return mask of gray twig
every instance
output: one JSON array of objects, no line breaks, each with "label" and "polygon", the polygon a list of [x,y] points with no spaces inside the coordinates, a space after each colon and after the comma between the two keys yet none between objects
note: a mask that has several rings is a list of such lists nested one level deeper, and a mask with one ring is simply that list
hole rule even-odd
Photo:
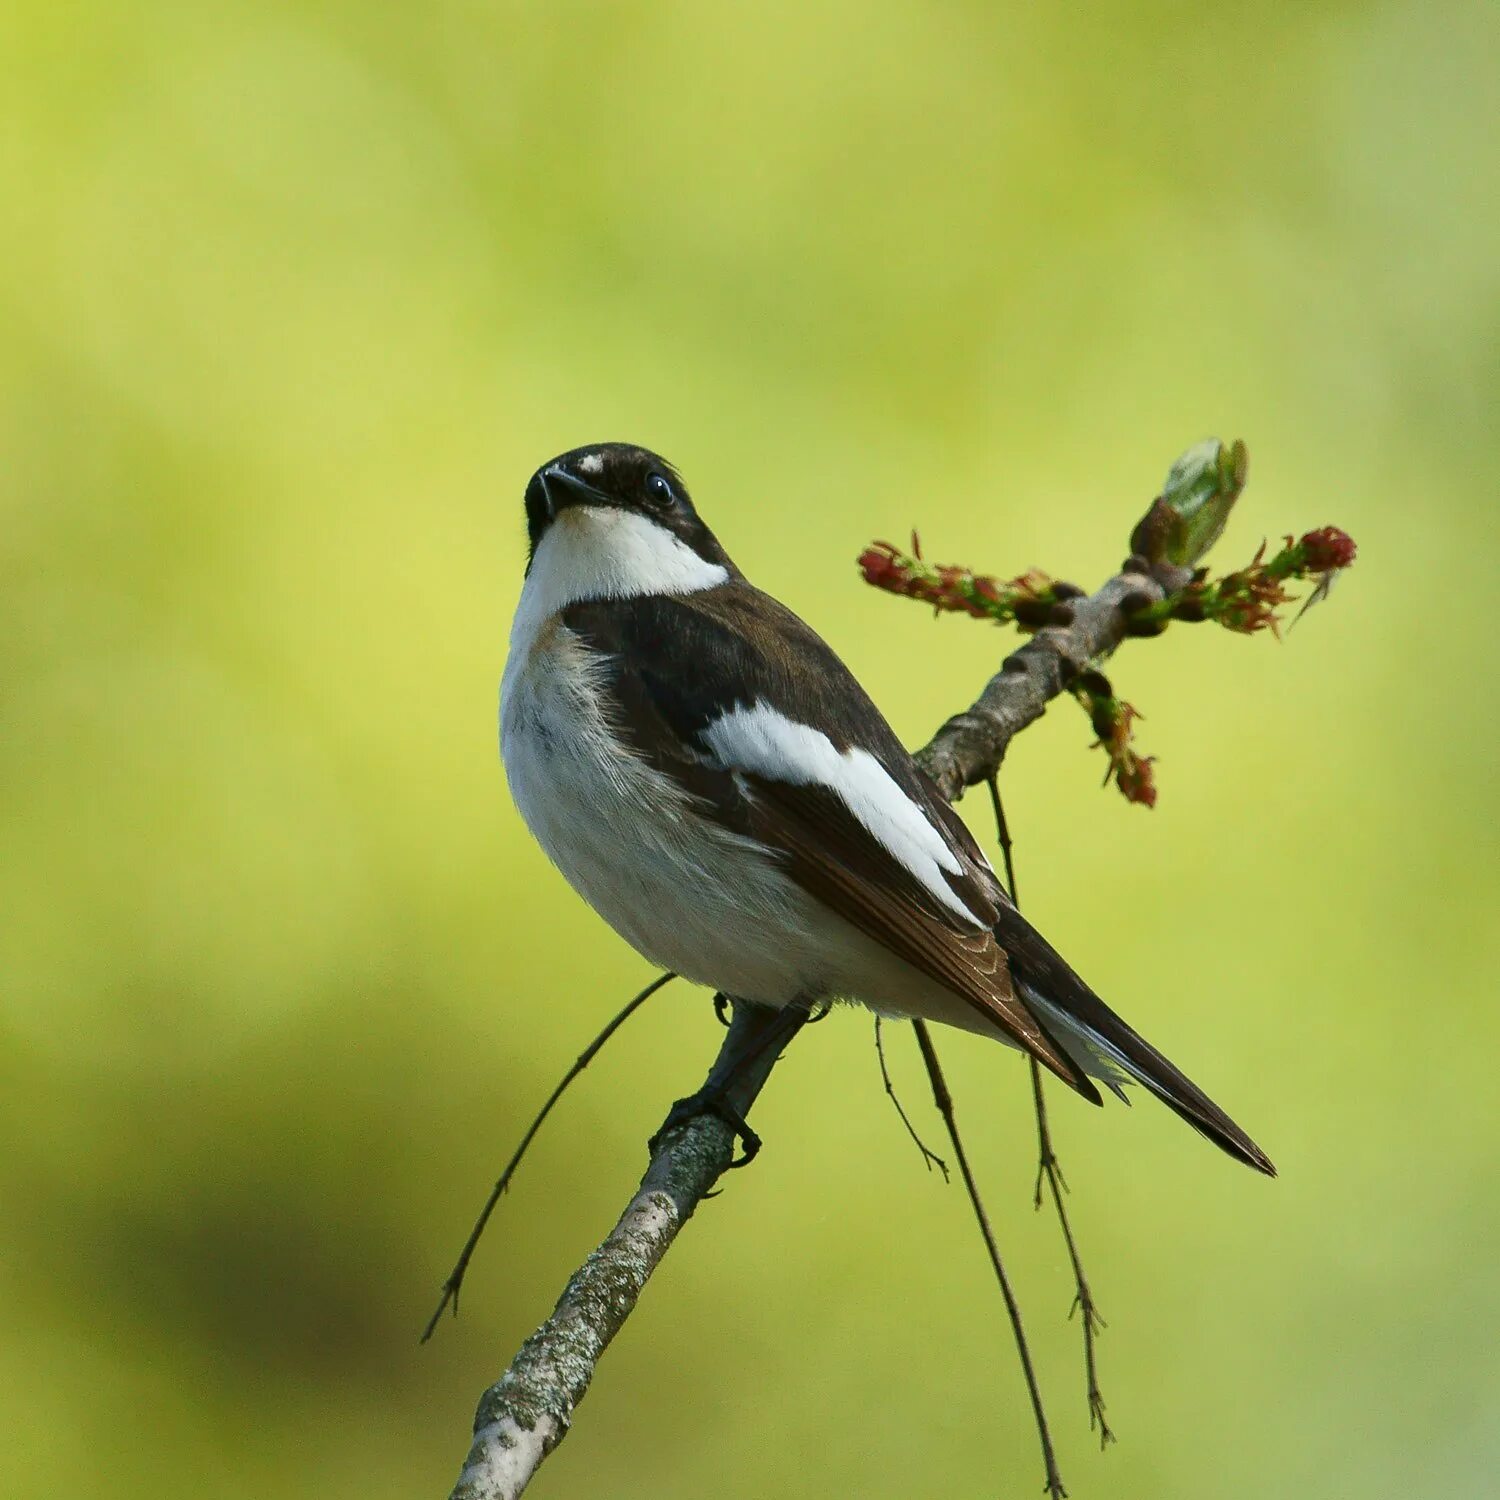
[{"label": "gray twig", "polygon": [[946,1184],[950,1179],[949,1169],[945,1160],[932,1151],[921,1138],[907,1114],[896,1091],[885,1057],[882,1032],[882,1017],[877,1014],[874,1020],[874,1036],[878,1063],[885,1092],[890,1099],[907,1133],[920,1152],[925,1167],[930,1171],[935,1167],[939,1169]]}]

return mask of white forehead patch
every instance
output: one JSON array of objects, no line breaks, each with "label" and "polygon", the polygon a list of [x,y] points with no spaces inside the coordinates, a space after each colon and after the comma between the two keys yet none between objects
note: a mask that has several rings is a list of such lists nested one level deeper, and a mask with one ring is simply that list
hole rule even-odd
[{"label": "white forehead patch", "polygon": [[598,476],[603,473],[603,460],[602,455],[590,452],[577,461],[576,468],[582,474]]}]

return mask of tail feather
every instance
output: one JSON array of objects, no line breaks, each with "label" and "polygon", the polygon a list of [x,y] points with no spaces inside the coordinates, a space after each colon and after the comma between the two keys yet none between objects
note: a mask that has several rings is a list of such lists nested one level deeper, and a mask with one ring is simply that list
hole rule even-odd
[{"label": "tail feather", "polygon": [[1050,946],[1008,905],[1002,912],[996,935],[1007,953],[1017,989],[1042,1025],[1075,1060],[1119,1095],[1121,1082],[1131,1079],[1142,1084],[1196,1130],[1231,1155],[1269,1176],[1277,1175],[1272,1161],[1218,1105],[1095,995]]}]

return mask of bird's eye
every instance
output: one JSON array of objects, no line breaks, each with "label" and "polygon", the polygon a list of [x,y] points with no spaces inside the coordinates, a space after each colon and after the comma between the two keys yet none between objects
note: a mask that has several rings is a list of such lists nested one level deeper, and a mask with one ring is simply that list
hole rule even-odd
[{"label": "bird's eye", "polygon": [[647,494],[654,503],[663,507],[671,505],[676,498],[669,481],[662,474],[654,472],[648,475],[646,482]]}]

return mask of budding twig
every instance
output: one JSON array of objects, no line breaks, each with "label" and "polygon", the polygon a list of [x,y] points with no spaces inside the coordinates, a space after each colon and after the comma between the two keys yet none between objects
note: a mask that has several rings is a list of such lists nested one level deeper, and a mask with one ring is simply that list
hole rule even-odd
[{"label": "budding twig", "polygon": [[[1346,533],[1330,525],[1306,532],[1266,560],[1264,542],[1248,566],[1213,579],[1194,565],[1221,533],[1246,481],[1247,461],[1244,445],[1210,442],[1188,451],[1170,471],[1163,491],[1131,536],[1134,553],[1126,568],[1156,574],[1161,586],[1154,596],[1126,600],[1123,610],[1127,635],[1160,635],[1171,621],[1214,621],[1235,633],[1281,632],[1282,608],[1294,600],[1286,585],[1304,581],[1313,585],[1296,618],[1328,595],[1335,577],[1355,561],[1356,545]],[[931,605],[936,612],[957,612],[1034,632],[1071,625],[1078,590],[1035,568],[1006,581],[962,566],[929,564],[914,530],[909,552],[883,540],[872,544],[857,559],[864,580],[872,586]],[[1116,697],[1107,679],[1090,664],[1073,665],[1061,684],[1083,705],[1111,762],[1106,776],[1128,801],[1152,808],[1157,796],[1151,757],[1138,754],[1132,746],[1132,723],[1142,715],[1130,704]]]},{"label": "budding twig", "polygon": [[930,564],[923,559],[919,535],[913,530],[909,553],[888,542],[876,541],[859,556],[858,563],[867,584],[933,605],[935,612],[959,612],[1004,623],[1014,623],[1023,628],[1035,628],[1048,622],[1055,604],[1080,592],[1070,585],[1061,584],[1035,569],[1006,581],[962,567]]},{"label": "budding twig", "polygon": [[1282,548],[1269,559],[1265,559],[1266,543],[1262,544],[1249,565],[1213,580],[1201,575],[1166,598],[1133,614],[1132,626],[1164,624],[1167,620],[1213,621],[1236,633],[1251,634],[1266,629],[1279,636],[1282,617],[1279,611],[1293,600],[1285,585],[1294,582],[1312,582],[1314,587],[1301,612],[1327,595],[1336,574],[1352,565],[1358,551],[1352,538],[1331,525],[1305,533],[1299,540],[1287,535]]},{"label": "budding twig", "polygon": [[1152,767],[1155,757],[1140,755],[1133,745],[1133,725],[1142,715],[1129,703],[1117,697],[1108,679],[1096,669],[1090,668],[1079,674],[1072,686],[1072,694],[1089,715],[1096,737],[1095,748],[1103,748],[1110,759],[1104,779],[1106,785],[1112,778],[1127,801],[1154,808],[1157,796]]}]

